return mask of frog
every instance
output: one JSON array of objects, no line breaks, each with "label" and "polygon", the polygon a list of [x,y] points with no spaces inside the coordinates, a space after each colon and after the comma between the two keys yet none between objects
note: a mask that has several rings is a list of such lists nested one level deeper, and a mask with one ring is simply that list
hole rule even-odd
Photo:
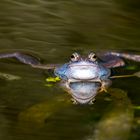
[{"label": "frog", "polygon": [[61,87],[71,95],[73,103],[76,104],[93,104],[98,93],[103,92],[107,92],[107,89],[111,86],[112,80],[111,81],[112,74],[111,69],[118,67],[122,67],[126,65],[125,60],[126,59],[138,62],[140,62],[140,55],[121,52],[110,51],[106,52],[98,52],[96,53],[92,51],[86,56],[81,56],[79,53],[75,52],[71,55],[70,60],[69,62],[62,64],[42,64],[39,57],[38,59],[37,57],[25,52],[21,52],[17,51],[17,52],[4,53],[0,53],[0,59],[5,58],[15,58],[19,61],[25,64],[29,65],[34,68],[44,69],[47,70],[51,69],[54,71],[54,75],[60,78],[60,82]]},{"label": "frog", "polygon": [[[120,89],[116,89],[108,88],[111,86],[112,80],[113,75],[111,69],[118,67],[122,67],[126,65],[125,60],[126,59],[135,61],[140,62],[140,55],[113,52],[99,53],[90,52],[87,56],[83,57],[77,52],[72,54],[69,62],[62,64],[42,64],[38,58],[30,54],[25,53],[21,52],[15,52],[13,53],[4,53],[0,54],[0,58],[15,58],[21,62],[29,65],[34,68],[37,68],[47,70],[52,69],[56,77],[60,79],[60,86],[64,88],[71,96],[74,104],[71,103],[67,94],[60,94],[56,96],[51,100],[46,101],[42,101],[34,105],[30,106],[24,110],[19,113],[17,117],[18,117],[17,128],[29,128],[23,130],[27,133],[35,129],[35,132],[41,128],[47,125],[49,119],[53,116],[57,116],[57,112],[64,112],[70,108],[76,106],[82,107],[81,105],[88,105],[87,108],[95,106],[88,106],[94,103],[93,102],[95,98],[98,93],[106,92],[110,95],[109,100],[103,99],[110,104],[106,109],[107,110],[103,115],[99,121],[95,125],[95,121],[91,121],[85,125],[85,129],[90,126],[92,130],[86,137],[86,139],[103,139],[103,140],[107,138],[112,139],[117,138],[121,140],[127,139],[133,126],[134,114],[133,106],[130,100],[127,95],[127,92]],[[91,113],[96,114],[92,108]],[[120,75],[120,77],[125,76],[127,77],[127,75]],[[85,118],[87,115],[85,113]],[[75,122],[70,123],[76,123]]]}]

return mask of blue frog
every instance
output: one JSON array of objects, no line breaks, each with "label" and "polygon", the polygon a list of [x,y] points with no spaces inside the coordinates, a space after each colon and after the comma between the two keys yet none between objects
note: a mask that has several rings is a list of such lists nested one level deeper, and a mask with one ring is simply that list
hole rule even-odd
[{"label": "blue frog", "polygon": [[84,57],[79,54],[76,52],[72,54],[69,62],[61,65],[59,64],[41,64],[39,59],[29,54],[28,54],[21,52],[14,52],[12,53],[0,53],[0,58],[14,58],[18,59],[21,63],[27,64],[33,67],[33,68],[48,69],[54,69],[54,75],[57,76],[61,79],[61,85],[72,97],[72,99],[74,103],[85,104],[92,104],[94,100],[96,95],[100,92],[107,91],[107,88],[111,85],[111,81],[110,78],[112,74],[110,69],[117,67],[121,67],[125,65],[125,63],[124,59],[127,59],[135,61],[140,62],[140,55],[126,53],[112,52],[96,53],[92,52],[87,55],[89,56]]}]

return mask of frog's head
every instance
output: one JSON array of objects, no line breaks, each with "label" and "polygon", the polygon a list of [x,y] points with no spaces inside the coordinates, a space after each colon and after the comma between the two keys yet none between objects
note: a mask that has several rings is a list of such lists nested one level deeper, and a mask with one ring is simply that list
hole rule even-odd
[{"label": "frog's head", "polygon": [[83,104],[86,103],[90,102],[96,95],[97,94],[99,89],[100,89],[102,80],[108,78],[110,75],[110,70],[102,66],[98,60],[98,59],[95,53],[91,52],[87,57],[81,57],[78,53],[74,53],[71,55],[71,59],[69,63],[67,63],[56,69],[55,70],[55,75],[61,78],[65,86],[65,87],[76,101]]}]

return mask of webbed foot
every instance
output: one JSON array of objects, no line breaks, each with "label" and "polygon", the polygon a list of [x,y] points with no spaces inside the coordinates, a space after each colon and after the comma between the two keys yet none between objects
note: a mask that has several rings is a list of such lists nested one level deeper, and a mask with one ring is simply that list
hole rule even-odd
[{"label": "webbed foot", "polygon": [[71,98],[72,103],[76,105],[77,104],[79,103],[73,98]]},{"label": "webbed foot", "polygon": [[93,105],[95,101],[95,98],[91,99],[93,100],[89,100],[91,101],[87,104],[92,105]]},{"label": "webbed foot", "polygon": [[112,84],[112,81],[108,79],[106,80],[101,81],[101,86],[99,92],[107,92],[108,87]]},{"label": "webbed foot", "polygon": [[103,86],[102,86],[99,91],[100,92],[106,92],[107,94],[107,89]]}]

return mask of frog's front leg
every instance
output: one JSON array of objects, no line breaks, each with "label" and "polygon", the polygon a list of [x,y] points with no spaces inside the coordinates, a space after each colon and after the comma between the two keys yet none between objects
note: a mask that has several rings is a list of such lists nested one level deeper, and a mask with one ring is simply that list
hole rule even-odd
[{"label": "frog's front leg", "polygon": [[39,65],[40,64],[40,60],[37,58],[29,54],[24,53],[20,52],[15,52],[11,53],[1,53],[0,55],[0,59],[3,58],[15,58],[19,61],[25,64],[32,65]]}]

